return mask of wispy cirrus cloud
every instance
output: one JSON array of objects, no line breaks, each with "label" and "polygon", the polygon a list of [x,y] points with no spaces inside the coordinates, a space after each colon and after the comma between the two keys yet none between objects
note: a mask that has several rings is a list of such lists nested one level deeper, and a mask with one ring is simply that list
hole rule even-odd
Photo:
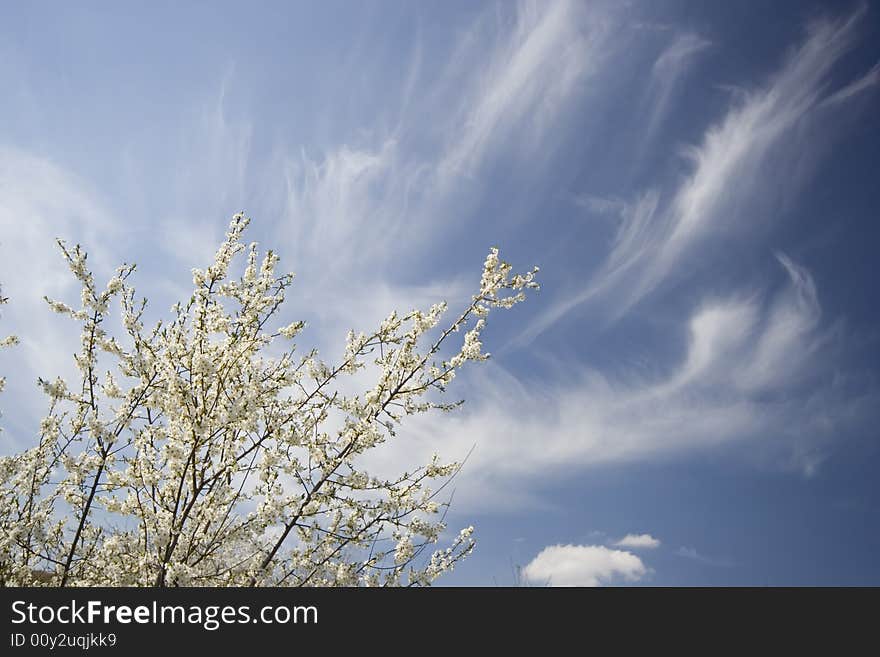
[{"label": "wispy cirrus cloud", "polygon": [[669,43],[656,59],[651,68],[650,80],[646,86],[644,106],[647,122],[639,155],[644,154],[644,150],[654,137],[671,109],[675,93],[698,56],[713,45],[710,41],[697,34],[690,32],[675,33]]},{"label": "wispy cirrus cloud", "polygon": [[822,102],[822,106],[833,106],[839,103],[843,103],[849,100],[875,88],[880,84],[880,62],[877,62],[867,73],[839,89],[827,97]]},{"label": "wispy cirrus cloud", "polygon": [[462,457],[477,444],[458,480],[457,505],[485,508],[510,508],[537,503],[537,498],[523,493],[534,489],[528,482],[547,477],[572,476],[591,467],[659,459],[747,443],[751,454],[759,453],[809,475],[814,471],[838,436],[863,423],[878,401],[878,393],[870,388],[854,392],[836,375],[827,337],[819,324],[820,308],[815,284],[807,270],[782,253],[777,256],[786,282],[772,293],[751,292],[709,300],[695,310],[686,325],[687,349],[679,363],[661,377],[625,376],[611,377],[583,367],[571,381],[536,384],[497,367],[473,376],[471,387],[479,392],[477,404],[439,426],[416,422],[410,425],[408,441],[392,454],[376,455],[398,467],[403,461],[414,463],[436,449]]},{"label": "wispy cirrus cloud", "polygon": [[487,11],[459,35],[447,65],[436,80],[422,78],[422,42],[417,38],[405,78],[404,101],[390,131],[363,130],[355,141],[330,144],[317,153],[274,152],[272,167],[283,172],[280,222],[275,233],[297,271],[319,283],[303,290],[304,307],[318,307],[327,321],[346,327],[384,317],[391,307],[430,303],[444,296],[454,303],[467,297],[478,262],[462,273],[442,273],[431,282],[408,282],[403,266],[418,263],[418,254],[433,251],[438,240],[447,240],[465,230],[467,217],[485,189],[474,182],[484,165],[503,157],[530,169],[537,166],[535,157],[547,158],[548,142],[561,137],[557,120],[578,106],[586,79],[599,69],[610,48],[609,38],[619,27],[610,9],[562,0],[547,3],[521,2],[501,12]]},{"label": "wispy cirrus cloud", "polygon": [[[804,177],[782,179],[766,165],[776,157],[805,160],[822,154],[822,145],[794,137],[794,128],[806,120],[821,120],[826,135],[846,129],[846,125],[835,122],[833,113],[827,111],[829,103],[838,106],[877,84],[875,69],[829,94],[828,90],[831,69],[858,41],[858,26],[864,14],[865,7],[840,20],[817,20],[809,26],[804,42],[790,52],[782,65],[765,85],[733,96],[725,117],[707,128],[700,143],[683,150],[693,169],[674,188],[655,187],[642,192],[621,208],[619,229],[604,262],[581,289],[554,303],[543,316],[535,319],[521,332],[515,344],[526,345],[555,323],[586,304],[601,310],[603,318],[617,318],[680,272],[682,266],[693,263],[696,246],[715,240],[740,237],[758,243],[755,237],[772,218],[766,216],[767,199],[796,193],[794,186],[804,184]],[[699,52],[698,42],[686,39],[684,45],[672,46],[670,62],[681,61],[683,54]]]},{"label": "wispy cirrus cloud", "polygon": [[[554,126],[554,122],[578,92],[578,87],[591,72],[599,69],[610,46],[611,28],[611,13],[602,7],[588,8],[581,3],[559,0],[550,3],[520,2],[510,25],[498,30],[489,13],[462,42],[468,52],[488,31],[494,42],[487,56],[483,52],[479,57],[487,62],[464,88],[469,90],[458,110],[451,139],[436,169],[442,185],[449,182],[450,177],[472,173],[489,151],[500,147],[507,151],[513,142],[521,148],[515,154],[527,158],[544,145],[544,137]],[[478,58],[468,57],[470,63]]]}]

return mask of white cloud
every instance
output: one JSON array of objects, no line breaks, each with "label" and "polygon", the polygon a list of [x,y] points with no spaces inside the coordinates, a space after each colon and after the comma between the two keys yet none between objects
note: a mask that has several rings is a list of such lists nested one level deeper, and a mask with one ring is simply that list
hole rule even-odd
[{"label": "white cloud", "polygon": [[730,560],[725,558],[711,557],[699,553],[695,548],[683,546],[674,551],[676,555],[694,561],[711,566],[728,568],[734,565]]},{"label": "white cloud", "polygon": [[[199,153],[198,157],[183,157],[177,165],[175,180],[181,193],[179,200],[188,203],[192,210],[211,215],[216,212],[224,216],[230,213],[229,207],[237,208],[243,199],[249,197],[247,186],[251,179],[247,172],[254,164],[252,153],[253,125],[249,120],[238,117],[234,119],[230,116],[229,107],[235,71],[230,68],[223,77],[215,102],[206,104],[199,108],[188,125],[191,131],[183,135],[182,148],[183,153]],[[206,191],[212,192],[208,199],[202,193]]]},{"label": "white cloud", "polygon": [[83,244],[89,253],[89,264],[101,275],[119,264],[108,245],[123,246],[125,238],[87,182],[47,159],[19,150],[0,147],[0,283],[11,304],[4,306],[2,334],[19,334],[21,346],[4,351],[3,370],[17,374],[8,378],[4,399],[4,425],[9,429],[6,438],[25,440],[32,429],[34,417],[40,417],[44,409],[42,396],[36,392],[36,376],[68,375],[75,370],[71,355],[78,350],[79,335],[68,320],[52,313],[41,298],[45,295],[55,299],[79,300],[79,290],[55,244],[56,237]]},{"label": "white cloud", "polygon": [[833,105],[845,102],[852,98],[876,87],[880,82],[880,62],[878,62],[863,76],[847,84],[827,98],[823,101],[823,105]]},{"label": "white cloud", "polygon": [[694,33],[678,33],[658,57],[652,66],[650,81],[646,89],[647,123],[640,153],[643,153],[648,143],[654,136],[671,109],[671,103],[674,94],[697,55],[711,46],[711,42]]},{"label": "white cloud", "polygon": [[657,59],[652,68],[652,76],[668,79],[681,75],[683,65],[696,54],[711,46],[711,42],[695,34],[689,33],[676,34],[673,40]]},{"label": "white cloud", "polygon": [[771,189],[776,183],[756,174],[767,155],[820,100],[829,72],[838,59],[854,45],[854,27],[864,12],[860,11],[842,22],[825,21],[814,24],[805,42],[791,54],[782,68],[763,89],[747,95],[745,103],[732,109],[721,123],[710,128],[699,147],[690,149],[689,155],[695,166],[692,174],[678,190],[672,202],[670,230],[648,272],[640,294],[646,294],[657,280],[664,278],[688,248],[711,228],[716,234],[720,223],[732,223],[738,219],[738,203],[761,190],[765,183]]},{"label": "white cloud", "polygon": [[649,534],[627,534],[626,536],[614,543],[614,546],[635,549],[653,549],[659,547],[661,543],[659,540]]},{"label": "white cloud", "polygon": [[611,290],[621,287],[625,277],[629,275],[628,283],[638,282],[631,275],[634,267],[650,252],[654,245],[655,233],[653,225],[658,208],[659,196],[655,190],[648,190],[632,203],[619,202],[617,206],[620,222],[611,250],[600,273],[591,283],[579,290],[569,291],[567,298],[557,300],[539,315],[527,323],[525,328],[511,341],[510,346],[525,346],[572,311],[589,301],[594,300]]},{"label": "white cloud", "polygon": [[287,193],[285,215],[279,234],[288,246],[289,256],[294,262],[319,261],[328,276],[344,277],[352,271],[366,271],[390,260],[390,254],[399,249],[409,203],[420,177],[419,169],[400,166],[398,144],[389,138],[376,149],[356,149],[344,145],[330,151],[320,160],[310,159],[304,152],[298,158],[285,158],[284,168]]},{"label": "white cloud", "polygon": [[[747,234],[752,241],[767,217],[764,210],[769,199],[790,196],[805,182],[804,176],[778,175],[785,167],[768,167],[774,157],[784,157],[808,171],[807,163],[820,155],[829,133],[838,133],[846,125],[822,105],[832,97],[836,106],[877,82],[875,69],[829,97],[826,93],[831,68],[856,42],[856,26],[864,14],[864,7],[842,21],[823,20],[812,24],[802,45],[791,52],[775,75],[763,87],[736,96],[723,119],[709,126],[699,144],[684,150],[693,168],[677,187],[667,190],[648,190],[626,207],[617,236],[603,265],[579,291],[560,299],[542,316],[532,321],[517,339],[518,344],[527,344],[550,326],[587,302],[599,304],[602,318],[619,317],[690,263],[697,246],[714,240],[729,239]],[[820,141],[802,140],[794,129],[808,119],[823,122]],[[697,41],[689,47],[679,46],[680,54],[698,52]],[[661,205],[659,199],[670,199]]]},{"label": "white cloud", "polygon": [[405,426],[406,439],[375,455],[377,469],[413,466],[435,451],[451,457],[462,457],[477,445],[456,483],[456,507],[511,508],[539,502],[528,494],[536,489],[528,482],[577,473],[599,465],[650,461],[740,443],[750,445],[742,457],[770,460],[811,474],[839,435],[864,421],[879,399],[872,389],[855,393],[837,376],[818,322],[819,309],[815,286],[807,270],[780,253],[779,260],[788,282],[772,295],[744,294],[709,300],[696,308],[686,326],[688,347],[678,364],[662,376],[620,375],[613,377],[582,368],[567,380],[537,381],[516,377],[491,363],[471,372],[464,398],[475,398],[474,405],[448,417],[417,418]]},{"label": "white cloud", "polygon": [[594,545],[555,545],[544,548],[523,570],[522,575],[528,581],[536,585],[593,587],[609,584],[620,580],[634,582],[643,578],[649,572],[641,560],[630,552]]},{"label": "white cloud", "polygon": [[563,0],[552,2],[520,2],[513,10],[487,11],[461,36],[445,72],[428,82],[420,79],[421,40],[417,44],[406,78],[405,104],[391,134],[368,129],[350,143],[331,144],[317,154],[276,152],[275,163],[282,174],[283,199],[282,222],[276,235],[283,257],[302,281],[286,311],[318,311],[323,342],[329,343],[352,326],[363,328],[385,316],[392,308],[402,309],[446,299],[452,304],[470,294],[480,262],[462,272],[465,280],[445,273],[428,283],[408,284],[404,274],[418,268],[418,254],[436,248],[436,241],[455,235],[473,200],[453,179],[474,173],[484,161],[497,157],[515,143],[520,161],[534,167],[533,149],[547,149],[546,137],[561,134],[555,119],[567,108],[574,107],[580,83],[597,66],[610,26],[599,9],[589,11],[580,3]]},{"label": "white cloud", "polygon": [[822,336],[816,333],[821,313],[815,283],[807,270],[794,262],[786,254],[778,253],[777,258],[789,276],[791,284],[783,293],[777,296],[769,310],[764,329],[754,347],[754,354],[747,364],[736,371],[733,376],[739,387],[746,390],[757,390],[777,388],[791,383],[822,344]]},{"label": "white cloud", "polygon": [[[457,174],[472,172],[489,150],[515,134],[517,143],[527,142],[532,149],[543,147],[543,135],[554,126],[554,120],[576,93],[578,85],[590,71],[595,70],[606,46],[608,19],[597,11],[590,15],[582,3],[560,0],[551,2],[522,2],[518,5],[512,28],[500,29],[495,34],[489,53],[481,52],[479,58],[468,58],[470,67],[479,59],[487,62],[464,86],[469,90],[454,123],[455,133],[438,168],[441,182]],[[483,48],[490,13],[463,42]]]}]

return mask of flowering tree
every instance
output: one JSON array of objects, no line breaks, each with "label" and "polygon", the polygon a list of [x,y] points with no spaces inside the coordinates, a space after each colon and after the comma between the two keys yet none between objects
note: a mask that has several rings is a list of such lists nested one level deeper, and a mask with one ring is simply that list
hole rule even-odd
[{"label": "flowering tree", "polygon": [[[293,280],[292,274],[276,275],[277,256],[270,250],[259,263],[257,248],[241,241],[249,220],[238,213],[209,268],[193,270],[193,295],[173,307],[171,320],[144,328],[145,300],[138,300],[128,281],[135,267],[123,265],[103,289],[97,288],[82,248],[58,245],[81,289],[79,308],[46,298],[51,308],[81,325],[81,348],[75,359],[79,374],[75,385],[60,378],[38,381],[49,399],[36,446],[0,461],[0,583],[7,585],[224,585],[427,585],[473,550],[472,528],[463,529],[445,548],[433,549],[443,533],[446,503],[439,503],[430,481],[452,477],[460,465],[437,460],[386,480],[365,472],[360,455],[391,439],[404,416],[457,407],[438,398],[465,362],[485,360],[479,339],[490,309],[513,307],[535,283],[536,269],[516,276],[493,248],[485,262],[478,292],[458,317],[442,329],[445,302],[402,316],[392,312],[371,334],[350,332],[341,364],[324,364],[314,350],[299,356],[292,341],[304,327],[303,321],[274,329],[273,321]],[[365,368],[375,375],[375,385],[361,394],[346,394],[341,380]],[[125,331],[117,340],[104,327],[113,301],[118,301]],[[245,262],[241,277],[230,276],[230,264],[241,254]],[[444,357],[454,334],[462,331],[463,342]]]}]

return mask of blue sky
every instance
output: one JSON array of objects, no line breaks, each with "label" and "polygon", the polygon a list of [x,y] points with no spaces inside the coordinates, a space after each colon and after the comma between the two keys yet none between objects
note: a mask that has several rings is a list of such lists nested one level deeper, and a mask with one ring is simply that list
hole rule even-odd
[{"label": "blue sky", "polygon": [[[139,263],[136,284],[159,314],[187,290],[190,268],[206,263],[232,214],[243,209],[254,219],[252,237],[277,250],[299,281],[285,312],[309,322],[309,339],[331,360],[349,327],[366,330],[391,310],[468,299],[490,244],[520,269],[540,264],[542,291],[488,327],[484,342],[495,358],[456,381],[452,394],[469,400],[458,415],[413,423],[396,447],[378,456],[381,468],[413,463],[434,449],[454,458],[477,446],[458,480],[450,526],[476,525],[478,551],[443,581],[448,584],[512,584],[518,567],[534,582],[672,585],[880,584],[880,544],[878,324],[875,284],[880,6],[859,3],[585,2],[487,3],[5,3],[0,16],[0,281],[8,298],[0,332],[21,334],[23,345],[3,354],[3,452],[28,445],[43,407],[34,379],[68,371],[77,336],[43,307],[42,294],[64,299],[74,288],[53,246],[55,236],[83,243],[99,273],[127,260]],[[653,538],[616,543],[629,534]]]}]

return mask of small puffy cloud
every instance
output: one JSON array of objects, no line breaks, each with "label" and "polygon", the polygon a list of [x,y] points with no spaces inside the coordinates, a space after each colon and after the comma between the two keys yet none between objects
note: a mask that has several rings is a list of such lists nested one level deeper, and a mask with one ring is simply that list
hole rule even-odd
[{"label": "small puffy cloud", "polygon": [[524,579],[533,584],[556,586],[599,586],[611,583],[616,580],[637,581],[646,575],[648,571],[640,558],[629,552],[593,545],[555,545],[544,548],[522,571]]},{"label": "small puffy cloud", "polygon": [[636,549],[651,549],[659,547],[662,542],[649,534],[627,534],[625,537],[614,543],[615,546]]}]

